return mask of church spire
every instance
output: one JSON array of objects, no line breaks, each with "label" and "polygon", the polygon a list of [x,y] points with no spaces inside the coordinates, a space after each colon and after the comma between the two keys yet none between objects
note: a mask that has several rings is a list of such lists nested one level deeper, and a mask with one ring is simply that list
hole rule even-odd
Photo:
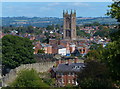
[{"label": "church spire", "polygon": [[72,14],[72,8],[71,10],[71,16]]},{"label": "church spire", "polygon": [[66,14],[68,14],[68,10],[67,9]]},{"label": "church spire", "polygon": [[63,9],[63,14],[64,16],[65,12]]},{"label": "church spire", "polygon": [[76,14],[76,10],[74,10],[74,14]]}]

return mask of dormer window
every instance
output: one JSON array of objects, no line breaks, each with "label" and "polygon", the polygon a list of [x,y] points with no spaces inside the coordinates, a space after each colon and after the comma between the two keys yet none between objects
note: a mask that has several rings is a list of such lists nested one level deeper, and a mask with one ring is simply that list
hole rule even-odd
[{"label": "dormer window", "polygon": [[72,74],[69,72],[68,75],[69,76]]},{"label": "dormer window", "polygon": [[73,69],[80,69],[82,67],[80,66],[74,66]]}]

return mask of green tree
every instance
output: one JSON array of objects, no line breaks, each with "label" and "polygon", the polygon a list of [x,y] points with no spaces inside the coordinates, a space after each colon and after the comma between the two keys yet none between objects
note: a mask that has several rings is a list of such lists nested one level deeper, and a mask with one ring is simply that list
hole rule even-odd
[{"label": "green tree", "polygon": [[81,30],[77,30],[77,36],[85,37],[87,37],[85,36],[90,37],[90,34],[89,33],[85,33],[85,31]]},{"label": "green tree", "polygon": [[109,31],[109,29],[104,29],[104,28],[100,30],[99,30],[94,33],[94,36],[98,36],[99,35],[101,37],[105,37],[106,35],[106,38],[109,34],[110,29]]},{"label": "green tree", "polygon": [[[115,80],[119,80],[120,83],[120,58],[119,60],[120,56],[120,37],[119,38],[117,38],[115,39],[114,37],[115,41],[109,43],[106,47],[103,53],[104,57],[105,58],[103,58],[105,63],[106,63],[109,68],[111,75],[111,77]],[[114,36],[117,37],[118,37],[118,36]],[[118,34],[118,32],[116,33]],[[120,36],[120,35],[119,33],[119,36]],[[120,30],[119,32],[120,33]]]},{"label": "green tree", "polygon": [[50,25],[49,25],[45,28],[48,30],[54,30],[54,24]]},{"label": "green tree", "polygon": [[45,53],[45,50],[41,49],[40,50],[39,48],[38,53]]},{"label": "green tree", "polygon": [[60,24],[56,24],[55,27],[56,29],[60,29]]},{"label": "green tree", "polygon": [[101,61],[101,58],[104,56],[102,54],[104,49],[102,45],[101,44],[97,44],[93,43],[95,44],[91,45],[90,50],[85,57],[86,57],[85,63],[86,62],[93,60]]},{"label": "green tree", "polygon": [[109,8],[110,6],[110,10],[108,10],[107,15],[112,16],[110,17],[114,18],[118,20],[119,23],[120,21],[120,1],[116,2],[115,2],[108,6]]},{"label": "green tree", "polygon": [[[115,84],[120,87],[120,58],[119,60],[120,56],[120,25],[119,23],[118,30],[118,31],[114,33],[113,33],[110,35],[112,42],[109,43],[106,47],[103,53],[104,57],[103,59],[104,61],[107,65],[109,69],[110,75],[111,73],[111,78],[112,78],[114,82],[115,80]],[[117,19],[118,22],[120,22],[120,1],[116,2],[115,2],[112,4],[108,6],[111,8],[107,13],[107,15],[111,16],[113,18]]]},{"label": "green tree", "polygon": [[21,37],[11,35],[7,35],[3,37],[2,40],[2,59],[3,69],[3,73],[8,71],[5,70],[10,69],[12,69],[21,65],[22,64],[32,63],[35,62],[33,58],[33,50],[34,52],[33,48],[32,41],[29,40],[29,39]]},{"label": "green tree", "polygon": [[81,69],[79,74],[78,75],[78,83],[81,88],[82,89],[94,89],[101,88],[99,89],[106,88],[107,89],[113,86],[112,85],[110,78],[109,80],[108,71],[108,70],[105,64],[95,61],[91,61],[86,63],[84,68]]},{"label": "green tree", "polygon": [[40,79],[39,74],[34,70],[33,69],[29,70],[25,69],[26,70],[23,70],[19,72],[17,77],[14,82],[10,84],[10,87],[18,87],[18,88],[22,87],[26,88],[31,87],[50,87],[41,80],[43,79]]},{"label": "green tree", "polygon": [[95,26],[99,26],[101,24],[98,22],[93,22],[93,24],[91,25]]}]

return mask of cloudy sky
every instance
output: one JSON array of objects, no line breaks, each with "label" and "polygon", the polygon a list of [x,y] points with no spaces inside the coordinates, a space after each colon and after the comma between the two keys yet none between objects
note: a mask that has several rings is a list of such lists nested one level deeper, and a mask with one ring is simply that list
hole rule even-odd
[{"label": "cloudy sky", "polygon": [[0,0],[3,2],[112,2],[112,0]]},{"label": "cloudy sky", "polygon": [[111,4],[110,0],[108,0],[109,2],[91,2],[93,1],[89,2],[26,2],[28,1],[24,2],[13,2],[11,1],[15,1],[13,0],[10,1],[12,2],[7,2],[7,0],[3,1],[5,2],[2,2],[2,16],[5,17],[9,16],[10,17],[16,16],[20,16],[35,17],[33,16],[42,17],[62,17],[62,11],[64,10],[68,10],[70,11],[71,9],[76,10],[77,14],[77,18],[78,16],[87,17],[94,17],[105,16],[106,11],[109,9],[108,6],[109,5]]}]

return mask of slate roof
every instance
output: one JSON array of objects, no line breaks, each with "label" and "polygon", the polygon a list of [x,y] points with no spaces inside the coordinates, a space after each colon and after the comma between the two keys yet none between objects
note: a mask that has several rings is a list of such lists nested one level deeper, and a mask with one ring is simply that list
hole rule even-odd
[{"label": "slate roof", "polygon": [[84,67],[84,63],[73,63],[69,64],[59,64],[57,68],[53,68],[53,71],[56,72],[79,72],[82,67]]}]

